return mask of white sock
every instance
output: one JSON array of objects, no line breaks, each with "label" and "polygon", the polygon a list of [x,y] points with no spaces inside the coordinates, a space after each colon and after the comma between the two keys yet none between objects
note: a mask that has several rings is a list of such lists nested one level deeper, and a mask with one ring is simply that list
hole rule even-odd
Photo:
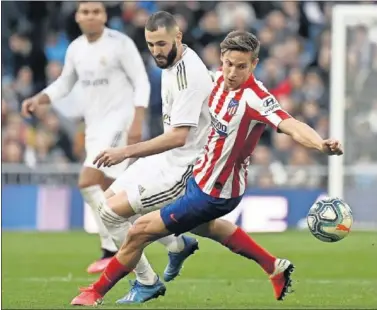
[{"label": "white sock", "polygon": [[152,285],[156,283],[158,278],[157,274],[154,271],[148,261],[144,253],[143,253],[137,265],[134,270],[137,280],[141,283],[145,285]]},{"label": "white sock", "polygon": [[183,251],[184,247],[185,246],[184,241],[181,235],[177,237],[173,235],[168,235],[170,236],[167,236],[158,240],[161,244],[165,245],[165,246],[169,252],[178,253],[182,251]]},{"label": "white sock", "polygon": [[99,231],[99,233],[101,244],[101,248],[105,249],[112,252],[117,252],[117,248],[114,243],[109,233],[103,223],[99,215],[97,208],[98,195],[98,191],[103,192],[99,185],[95,185],[85,188],[81,189],[82,196],[87,204],[91,207],[94,218]]},{"label": "white sock", "polygon": [[[96,197],[93,204],[99,219],[104,227],[111,237],[116,248],[116,252],[120,248],[124,241],[127,235],[128,231],[132,225],[128,220],[120,216],[110,209],[107,205],[106,199],[104,193],[99,186],[95,188],[91,188],[92,193],[92,197]],[[134,270],[137,280],[141,283],[145,285],[153,285],[157,280],[157,276],[150,265],[144,253],[143,253],[140,260]]]}]

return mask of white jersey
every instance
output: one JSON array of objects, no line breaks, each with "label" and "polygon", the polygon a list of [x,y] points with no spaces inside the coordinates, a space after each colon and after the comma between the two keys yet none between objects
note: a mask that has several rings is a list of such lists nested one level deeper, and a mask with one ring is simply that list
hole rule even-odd
[{"label": "white jersey", "polygon": [[43,91],[54,102],[67,95],[78,81],[80,89],[81,88],[84,116],[88,134],[97,134],[101,132],[103,126],[114,124],[129,124],[133,119],[135,106],[148,107],[150,92],[150,86],[147,74],[141,56],[134,43],[129,37],[117,31],[106,28],[101,36],[96,42],[89,42],[83,34],[70,44],[66,53],[65,62],[62,74],[58,79]]},{"label": "white jersey", "polygon": [[214,197],[223,198],[239,197],[245,192],[247,177],[247,169],[250,161],[250,157],[261,136],[267,124],[276,129],[281,121],[291,116],[282,109],[276,99],[263,87],[262,83],[256,80],[253,76],[236,91],[224,91],[224,77],[220,70],[215,77],[216,84],[211,94],[209,102],[212,127],[209,132],[208,141],[205,147],[205,152],[195,165],[193,174],[196,182],[203,192]]},{"label": "white jersey", "polygon": [[164,131],[166,132],[175,127],[188,126],[192,127],[189,133],[184,146],[165,152],[166,158],[169,164],[181,166],[193,165],[201,152],[205,144],[210,123],[210,119],[208,107],[208,101],[213,85],[211,77],[205,65],[196,53],[184,44],[184,51],[181,59],[175,65],[170,68],[162,70],[162,86],[161,93],[163,105],[162,108],[163,115]]}]

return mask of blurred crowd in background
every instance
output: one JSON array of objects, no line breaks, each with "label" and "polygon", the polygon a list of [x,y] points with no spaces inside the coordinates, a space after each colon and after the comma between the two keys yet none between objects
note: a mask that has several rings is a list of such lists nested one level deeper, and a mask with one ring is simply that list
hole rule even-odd
[{"label": "blurred crowd in background", "polygon": [[[163,9],[174,14],[184,35],[183,41],[198,53],[211,71],[221,66],[219,44],[230,30],[243,29],[255,33],[261,42],[260,61],[255,74],[276,97],[289,113],[313,127],[325,138],[329,133],[329,72],[331,64],[331,3],[315,1],[311,2],[217,2],[179,1],[159,2],[151,1],[133,2],[107,1],[106,5],[108,13],[108,27],[124,32],[134,40],[144,59],[152,87],[149,113],[145,131],[145,138],[151,138],[161,133],[160,69],[156,67],[144,40],[144,24],[150,13]],[[58,77],[62,69],[66,50],[70,42],[80,35],[80,30],[74,20],[76,3],[59,1],[43,2],[2,2],[2,163],[23,163],[33,168],[42,163],[79,163],[85,158],[83,125],[79,114],[71,118],[55,109],[46,107],[39,109],[31,119],[23,119],[19,113],[22,100],[38,92]],[[369,32],[371,28],[358,25],[348,29],[347,66],[347,143],[346,164],[377,163],[377,40],[373,41]],[[252,158],[253,167],[249,174],[249,184],[253,186],[270,187],[276,186],[301,187],[315,187],[326,186],[326,177],[311,170],[320,171],[319,166],[327,166],[327,158],[298,146],[287,136],[267,129]]]}]

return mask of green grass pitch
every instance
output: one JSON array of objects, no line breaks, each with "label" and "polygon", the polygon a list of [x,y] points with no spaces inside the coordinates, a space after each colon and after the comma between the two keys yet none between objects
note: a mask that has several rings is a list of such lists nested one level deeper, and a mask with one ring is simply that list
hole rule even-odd
[{"label": "green grass pitch", "polygon": [[[106,296],[104,305],[98,308],[166,309],[183,308],[197,309],[212,308],[233,309],[237,308],[252,309],[316,309],[320,308],[335,309],[359,309],[364,308],[377,309],[377,232],[353,232],[345,239],[337,243],[329,244],[318,241],[307,232],[290,231],[280,234],[253,234],[254,238],[273,253],[281,257],[289,258],[297,267],[293,275],[295,292],[291,294],[282,302],[274,301],[272,288],[266,276],[254,262],[232,253],[220,245],[208,240],[200,239],[200,250],[187,261],[181,276],[167,285],[167,292],[165,296],[141,305],[129,307],[114,305],[116,299],[123,296],[130,286],[126,278],[121,282]],[[87,285],[98,277],[87,275],[85,271],[88,264],[99,255],[97,236],[79,232],[55,233],[36,233],[4,232],[2,240],[2,305],[4,309],[14,308],[62,309],[71,308],[70,301],[78,294],[78,287]],[[166,250],[159,244],[154,244],[147,249],[147,256],[157,272],[161,275],[167,261]]]}]

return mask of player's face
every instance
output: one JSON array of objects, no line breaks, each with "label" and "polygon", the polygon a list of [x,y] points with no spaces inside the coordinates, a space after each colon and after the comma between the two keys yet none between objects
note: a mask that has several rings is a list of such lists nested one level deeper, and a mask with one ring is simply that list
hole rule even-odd
[{"label": "player's face", "polygon": [[145,30],[145,36],[148,47],[158,67],[164,69],[170,67],[174,62],[177,56],[177,43],[180,44],[180,35],[175,35],[177,34],[167,32],[165,28],[160,28],[157,30],[152,32],[152,31]]},{"label": "player's face", "polygon": [[221,59],[223,63],[223,72],[225,85],[227,89],[234,90],[239,88],[243,83],[247,81],[251,74],[254,70],[258,62],[258,59],[252,59],[251,52],[227,51],[223,53]]},{"label": "player's face", "polygon": [[83,33],[87,35],[93,35],[101,33],[107,20],[107,16],[105,8],[103,4],[98,2],[86,2],[80,4],[76,13],[76,21],[79,25]]}]

